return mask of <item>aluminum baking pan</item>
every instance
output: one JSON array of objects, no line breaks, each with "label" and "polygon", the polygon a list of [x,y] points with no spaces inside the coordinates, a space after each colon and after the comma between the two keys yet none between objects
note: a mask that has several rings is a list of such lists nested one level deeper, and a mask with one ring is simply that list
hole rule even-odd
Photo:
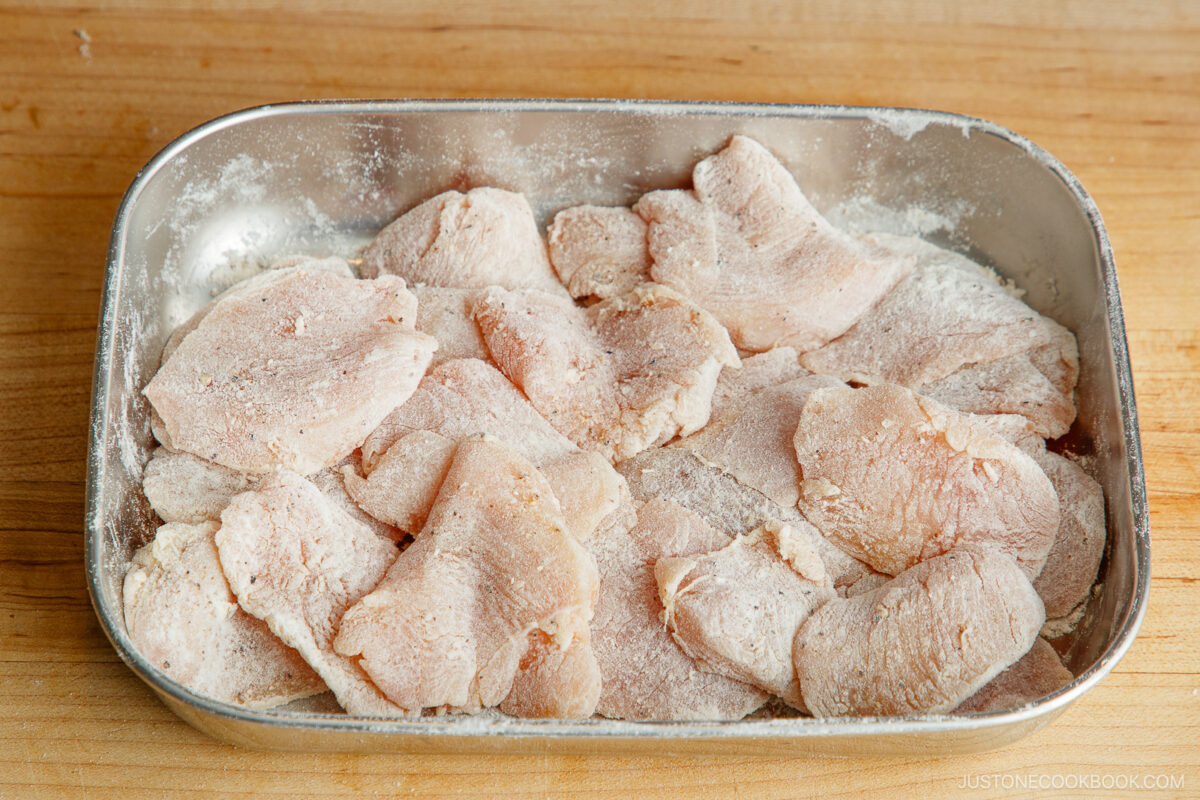
[{"label": "aluminum baking pan", "polygon": [[[219,118],[182,136],[157,155],[133,181],[116,216],[109,253],[95,368],[88,474],[86,553],[89,588],[100,622],[122,659],[183,719],[220,739],[263,749],[442,752],[537,752],[941,754],[997,748],[1045,725],[1110,672],[1133,639],[1145,610],[1149,578],[1149,530],[1135,405],[1113,256],[1096,205],[1061,163],[1034,144],[993,123],[946,113],[902,109],[655,102],[518,100],[323,102],[258,107]],[[923,715],[895,718],[754,718],[726,723],[514,720],[493,715],[388,722],[309,710],[258,712],[210,701],[175,683],[136,652],[125,630],[120,597],[121,579],[131,554],[153,531],[153,516],[139,490],[141,468],[151,445],[147,406],[141,395],[169,331],[226,286],[285,253],[352,254],[375,230],[418,201],[446,188],[488,184],[525,192],[542,221],[559,208],[578,203],[622,204],[651,189],[686,185],[695,161],[719,148],[733,132],[755,136],[783,159],[814,203],[837,224],[915,232],[990,264],[1024,290],[1031,305],[1077,332],[1080,348],[1079,420],[1069,437],[1070,448],[1088,461],[1106,493],[1108,541],[1099,590],[1064,655],[1077,679],[1053,695],[1017,710],[970,716]]]}]

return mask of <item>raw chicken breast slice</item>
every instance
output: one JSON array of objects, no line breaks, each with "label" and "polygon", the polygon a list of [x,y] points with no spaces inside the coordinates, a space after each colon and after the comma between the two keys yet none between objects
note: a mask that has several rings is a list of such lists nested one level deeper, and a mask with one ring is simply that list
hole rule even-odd
[{"label": "raw chicken breast slice", "polygon": [[795,434],[807,396],[815,389],[844,385],[832,376],[810,375],[756,391],[740,400],[732,401],[701,430],[671,445],[692,450],[705,462],[721,468],[746,485],[758,490],[783,507],[795,506],[799,498],[800,471],[794,444]]},{"label": "raw chicken breast slice", "polygon": [[287,471],[266,478],[257,490],[236,496],[224,512],[216,539],[221,565],[240,604],[247,612],[265,621],[279,638],[297,650],[329,686],[344,709],[351,714],[376,717],[404,716],[405,711],[389,702],[354,661],[334,652],[333,641],[344,613],[377,585],[397,554],[396,546],[351,518],[302,477]]},{"label": "raw chicken breast slice", "polygon": [[809,370],[800,365],[797,351],[793,347],[781,346],[767,351],[742,358],[740,368],[725,367],[719,375],[712,399],[712,417],[718,416],[723,408],[743,399],[760,390],[813,374]]},{"label": "raw chicken breast slice", "polygon": [[979,713],[1014,709],[1050,694],[1071,682],[1075,676],[1063,665],[1057,653],[1047,640],[1039,636],[1028,652],[1012,665],[1005,669],[956,708],[955,713]]},{"label": "raw chicken breast slice", "polygon": [[[444,473],[435,467],[449,463],[443,451],[399,443],[414,432],[427,432],[457,443],[472,435],[487,434],[503,442],[534,463],[546,475],[560,503],[570,531],[581,541],[591,534],[597,522],[616,507],[625,482],[604,459],[582,451],[553,428],[506,377],[487,362],[473,359],[450,361],[431,370],[411,398],[386,418],[363,445],[363,465],[369,482],[374,480],[379,501],[395,506],[389,513],[380,505],[371,506],[379,513],[399,520],[404,513],[415,534],[433,501]],[[393,467],[376,479],[373,475],[393,447],[406,452]],[[363,483],[350,479],[354,490],[362,492]]]},{"label": "raw chicken breast slice", "polygon": [[1034,584],[1045,605],[1047,620],[1041,634],[1051,640],[1075,630],[1084,613],[1103,557],[1107,533],[1103,488],[1078,464],[1046,449],[1045,442],[1024,416],[1000,414],[974,418],[1030,455],[1042,469],[1054,487],[1060,503],[1060,523],[1045,563]]},{"label": "raw chicken breast slice", "polygon": [[256,486],[259,478],[209,462],[190,453],[172,451],[160,446],[153,451],[143,470],[142,489],[153,510],[166,522],[199,523],[207,520],[216,521],[233,496]]},{"label": "raw chicken breast slice", "polygon": [[248,294],[259,291],[273,283],[297,272],[328,272],[349,279],[356,277],[348,262],[339,257],[319,258],[304,256],[292,256],[280,260],[271,265],[268,269],[235,284],[222,292],[208,304],[174,329],[167,340],[160,358],[160,365],[165,364],[184,337],[196,328],[200,322],[217,303],[228,297]]},{"label": "raw chicken breast slice", "polygon": [[532,211],[524,195],[490,187],[478,187],[467,192],[447,191],[421,203],[384,228],[364,252],[361,273],[368,278],[390,273],[401,276],[410,283],[444,287],[475,288],[498,285],[513,289],[535,288],[565,296],[566,292],[553,271]]},{"label": "raw chicken breast slice", "polygon": [[153,665],[194,692],[224,702],[256,708],[269,708],[326,691],[325,685],[297,653],[274,636],[264,623],[239,608],[221,569],[213,537],[218,526],[211,521],[198,524],[169,523],[158,528],[154,540],[135,552],[124,580],[123,599],[126,628],[137,650]]},{"label": "raw chicken breast slice", "polygon": [[433,432],[418,430],[403,436],[383,453],[368,476],[363,478],[353,466],[343,467],[343,478],[348,495],[369,514],[414,536],[422,528],[455,454],[458,443]]},{"label": "raw chicken breast slice", "polygon": [[794,651],[797,676],[806,705],[815,716],[894,715],[949,712],[1030,649],[1045,618],[1041,601],[1024,573],[1010,557],[997,551],[967,546],[917,564],[878,589],[851,598],[830,600],[807,619],[796,636]]},{"label": "raw chicken breast slice", "polygon": [[946,377],[966,365],[997,360],[1029,351],[1048,342],[1054,323],[1038,314],[1015,295],[994,272],[961,255],[913,237],[874,233],[866,240],[917,261],[914,270],[840,338],[822,348],[801,354],[801,363],[813,371],[837,376],[844,380],[897,383],[912,388]]},{"label": "raw chicken breast slice", "polygon": [[357,474],[361,467],[361,460],[357,450],[337,464],[307,477],[329,501],[346,513],[353,519],[394,544],[401,545],[407,532],[371,514],[353,498],[349,492],[344,472],[349,471]]},{"label": "raw chicken breast slice", "polygon": [[[144,469],[142,488],[153,509],[164,521],[196,523],[208,520],[219,521],[222,512],[237,494],[257,488],[263,477],[249,475],[229,469],[184,452],[175,452],[161,446],[153,451]],[[324,495],[357,521],[369,527],[377,534],[394,542],[402,537],[402,532],[368,514],[354,502],[347,493],[341,474],[343,468],[353,469],[359,462],[354,453],[338,464],[314,474],[309,478]]]},{"label": "raw chicken breast slice", "polygon": [[433,337],[439,343],[430,365],[432,367],[447,361],[463,358],[489,359],[488,351],[473,315],[473,305],[479,290],[418,285],[409,288],[418,301],[416,329]]},{"label": "raw chicken breast slice", "polygon": [[1060,517],[1058,499],[1050,482],[1033,459],[972,418],[898,386],[885,384],[858,389],[822,388],[809,394],[794,438],[802,475],[800,510],[822,533],[881,572],[895,575],[922,561],[969,542],[990,546],[1014,557],[1030,579],[1037,576],[1053,543]]},{"label": "raw chicken breast slice", "polygon": [[[1030,354],[1021,353],[1010,357],[964,367],[942,379],[925,384],[918,389],[921,393],[957,410],[983,415],[996,414],[1018,414],[1028,419],[1040,435],[1049,438],[1057,438],[1067,433],[1076,415],[1074,400],[1074,377],[1057,385],[1036,367]],[[1059,351],[1064,359],[1073,359],[1078,364],[1073,336],[1068,345]],[[1052,349],[1048,346],[1040,348],[1039,352]],[[1060,376],[1071,373],[1060,371]]]},{"label": "raw chicken breast slice", "polygon": [[568,208],[557,213],[548,231],[549,254],[552,265],[571,296],[577,299],[592,297],[604,299],[624,293],[649,280],[650,259],[647,243],[647,223],[628,207],[604,207],[585,205]]},{"label": "raw chicken breast slice", "polygon": [[475,438],[460,443],[424,529],[396,561],[381,584],[345,614],[334,647],[344,657],[360,657],[358,663],[395,704],[410,711],[447,706],[469,710],[496,706],[509,695],[534,629],[545,631],[560,651],[581,644],[596,597],[597,576],[593,559],[569,534],[548,483],[532,464],[499,441]]},{"label": "raw chicken breast slice", "polygon": [[536,292],[509,292],[494,286],[481,294],[475,314],[495,363],[523,391],[543,417],[575,444],[615,462],[700,428],[709,420],[711,398],[721,366],[740,363],[724,329],[709,315],[678,294],[662,286],[646,283],[631,291],[583,309],[567,300]]},{"label": "raw chicken breast slice", "polygon": [[872,234],[867,240],[903,256],[915,259],[917,267],[844,335],[820,349],[801,354],[801,362],[813,371],[863,383],[893,382],[921,392],[960,410],[982,413],[1021,413],[1027,415],[1045,436],[1061,436],[1075,417],[1073,393],[1078,374],[1078,353],[1074,336],[1062,326],[1031,309],[991,271],[961,255],[912,237]]},{"label": "raw chicken breast slice", "polygon": [[703,518],[706,523],[730,538],[748,533],[767,522],[776,521],[784,523],[810,540],[821,555],[833,583],[839,593],[874,572],[868,565],[854,558],[826,538],[794,508],[781,506],[759,491],[742,483],[719,467],[706,463],[691,451],[681,448],[662,448],[644,452],[620,464],[618,469],[627,480],[633,500],[640,504],[656,497],[669,499]]},{"label": "raw chicken breast slice", "polygon": [[1054,542],[1043,567],[1033,584],[1045,604],[1047,621],[1042,633],[1049,638],[1056,638],[1074,630],[1082,617],[1103,556],[1106,541],[1105,502],[1102,487],[1077,464],[1051,451],[1033,456],[1055,487],[1061,506],[1061,520]]},{"label": "raw chicken breast slice", "polygon": [[566,649],[559,647],[551,636],[539,628],[529,633],[529,647],[514,678],[512,689],[499,707],[501,711],[516,717],[536,718],[584,719],[595,713],[601,690],[601,673],[592,648],[589,627],[577,630],[576,637]]},{"label": "raw chicken breast slice", "polygon": [[352,452],[391,410],[408,398],[424,373],[436,343],[431,337],[415,332],[416,301],[398,278],[387,277],[372,281],[350,280],[327,271],[307,272],[295,268],[256,291],[230,293],[218,302],[183,341],[143,391],[164,422],[172,448],[191,452],[233,470],[257,474],[285,468],[305,475],[334,464]]},{"label": "raw chicken breast slice", "polygon": [[477,434],[487,434],[503,441],[525,458],[537,464],[545,464],[578,449],[544,419],[522,394],[494,365],[478,359],[463,359],[444,363],[430,370],[411,397],[389,415],[367,438],[362,447],[363,468],[369,473],[374,470],[384,453],[400,438],[415,431],[429,431],[456,441]]},{"label": "raw chicken breast slice", "polygon": [[810,542],[782,523],[769,523],[747,535],[738,537],[720,550],[700,555],[658,559],[655,574],[668,628],[678,645],[705,670],[757,686],[805,711],[792,657],[793,642],[801,625],[813,611],[836,596],[822,560]]},{"label": "raw chicken breast slice", "polygon": [[629,507],[587,543],[595,557],[600,575],[600,591],[592,626],[593,646],[603,679],[597,712],[606,717],[626,719],[728,720],[741,718],[759,708],[767,699],[766,693],[743,682],[703,670],[673,641],[660,616],[662,610],[655,578],[655,563],[662,558],[706,553],[726,546],[731,539],[708,525],[699,516],[670,501],[656,498],[646,503],[636,513]]},{"label": "raw chicken breast slice", "polygon": [[700,162],[693,171],[693,190],[662,190],[644,194],[633,209],[649,223],[648,237],[652,279],[677,290],[716,316],[728,329],[738,348],[760,352],[784,343],[803,351],[817,348],[841,335],[912,268],[912,259],[858,241],[833,227],[809,202],[788,170],[763,146],[745,136],[734,136],[724,150]]}]

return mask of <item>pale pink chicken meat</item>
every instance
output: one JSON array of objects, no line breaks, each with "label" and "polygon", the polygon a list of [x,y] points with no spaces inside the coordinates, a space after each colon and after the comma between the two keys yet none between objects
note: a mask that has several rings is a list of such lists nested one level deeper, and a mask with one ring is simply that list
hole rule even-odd
[{"label": "pale pink chicken meat", "polygon": [[545,631],[557,649],[586,648],[585,632],[595,603],[597,580],[594,560],[567,532],[561,512],[546,480],[530,462],[496,440],[473,438],[460,443],[424,529],[398,558],[381,584],[344,615],[335,645],[338,653],[355,659],[394,703],[408,710],[447,707],[470,710],[499,705],[511,691],[534,630]]},{"label": "pale pink chicken meat", "polygon": [[166,522],[199,523],[205,521],[216,521],[233,496],[257,485],[259,478],[212,463],[190,453],[172,451],[160,446],[153,451],[143,470],[142,489],[152,508]]},{"label": "pale pink chicken meat", "polygon": [[[1019,414],[1029,420],[1039,434],[1048,438],[1058,438],[1066,433],[1075,417],[1074,388],[1077,377],[1078,357],[1074,338],[1066,329],[1061,329],[1062,336],[1055,337],[1059,343],[1043,346],[1030,353],[1022,353],[993,361],[966,366],[942,379],[925,384],[918,390],[923,394],[958,410],[978,414]],[[1054,365],[1038,367],[1042,356],[1056,360]]]},{"label": "pale pink chicken meat", "polygon": [[740,368],[724,367],[718,377],[712,400],[712,416],[717,416],[725,406],[742,400],[760,390],[813,374],[799,363],[799,353],[792,347],[780,346],[766,351],[742,358]]},{"label": "pale pink chicken meat", "polygon": [[756,391],[738,400],[731,401],[701,430],[671,445],[691,450],[707,463],[720,467],[746,485],[758,490],[783,507],[795,506],[799,498],[800,470],[797,460],[794,439],[806,399],[811,392],[820,388],[842,386],[840,381],[830,376],[808,375]]},{"label": "pale pink chicken meat", "polygon": [[794,440],[802,475],[800,511],[825,535],[881,572],[895,575],[922,561],[969,542],[990,546],[1013,556],[1030,578],[1038,576],[1053,543],[1061,512],[1053,486],[1033,459],[977,421],[899,386],[886,384],[858,389],[822,388],[809,394]]},{"label": "pale pink chicken meat", "polygon": [[763,146],[745,136],[734,136],[724,150],[700,162],[693,171],[693,189],[654,191],[642,196],[633,209],[649,223],[648,238],[653,280],[672,287],[712,313],[727,328],[734,343],[744,350],[760,351],[787,344],[799,350],[812,350],[841,335],[912,268],[912,260],[858,241],[833,227],[809,202],[788,170]]},{"label": "pale pink chicken meat", "polygon": [[387,416],[367,438],[362,447],[363,468],[369,473],[374,470],[384,453],[402,437],[416,431],[428,431],[456,441],[477,434],[485,434],[496,437],[536,464],[545,464],[578,449],[542,417],[519,390],[493,364],[477,359],[463,359],[448,362],[431,369],[408,400]]},{"label": "pale pink chicken meat", "polygon": [[1015,709],[1054,692],[1071,682],[1074,676],[1063,664],[1057,653],[1047,640],[1039,636],[1029,651],[1013,664],[1005,669],[963,702],[955,709],[955,713],[979,713]]},{"label": "pale pink chicken meat", "polygon": [[693,452],[683,448],[660,448],[644,452],[620,464],[618,469],[628,482],[629,490],[634,502],[643,503],[656,497],[668,499],[698,515],[709,525],[730,538],[748,533],[768,522],[774,521],[786,524],[809,540],[821,555],[835,588],[841,593],[875,571],[870,566],[856,559],[827,539],[794,508],[781,506],[759,491],[744,484],[719,467],[706,463]]},{"label": "pale pink chicken meat", "polygon": [[591,716],[597,707],[601,690],[602,676],[591,645],[590,629],[585,626],[576,631],[574,641],[565,649],[557,645],[551,635],[540,629],[530,631],[528,649],[513,680],[512,688],[499,706],[500,710],[513,716],[532,718],[581,719]]},{"label": "pale pink chicken meat", "polygon": [[698,555],[662,558],[655,563],[655,575],[668,629],[682,650],[708,671],[758,686],[803,711],[804,707],[792,657],[793,642],[801,625],[813,611],[837,595],[817,549],[785,524],[769,523],[747,535],[738,537],[720,550]]},{"label": "pale pink chicken meat", "polygon": [[1063,327],[1033,310],[989,270],[963,256],[912,237],[875,234],[869,240],[917,263],[916,268],[845,334],[822,348],[801,354],[801,362],[813,371],[865,383],[893,382],[935,397],[960,410],[981,413],[1023,413],[1037,424],[1042,435],[1058,437],[1067,431],[1075,415],[1073,392],[1078,373],[1078,355],[1074,336]]},{"label": "pale pink chicken meat", "polygon": [[476,288],[498,285],[513,289],[532,288],[567,296],[551,266],[547,250],[525,195],[489,187],[478,187],[466,192],[446,191],[421,203],[384,228],[363,253],[362,276],[370,278],[385,274],[399,275],[409,283],[443,287]]},{"label": "pale pink chicken meat", "polygon": [[[491,364],[474,358],[447,362],[431,370],[410,399],[397,409],[369,436],[362,449],[366,483],[349,477],[349,487],[382,518],[404,519],[414,533],[421,525],[436,494],[448,460],[444,445],[432,447],[417,446],[417,442],[438,442],[427,437],[400,443],[416,432],[424,432],[455,443],[475,434],[486,434],[506,443],[544,472],[558,498],[572,534],[583,541],[601,519],[615,509],[623,487],[623,480],[603,458],[580,450],[542,418],[520,391]],[[375,472],[386,459],[393,464],[376,478]],[[364,486],[369,486],[375,501],[365,501]],[[394,447],[398,454],[387,456]]]},{"label": "pale pink chicken meat", "polygon": [[1042,603],[1029,581],[1012,558],[996,551],[967,546],[919,563],[881,587],[848,599],[832,599],[809,617],[800,628],[794,647],[796,672],[805,703],[814,716],[891,715],[949,712],[1030,649],[1045,618]]},{"label": "pale pink chicken meat", "polygon": [[489,359],[488,351],[473,315],[473,305],[479,290],[418,285],[409,288],[418,301],[416,329],[433,337],[439,343],[430,365],[432,367],[447,361],[463,358]]},{"label": "pale pink chicken meat", "polygon": [[367,513],[410,534],[414,534],[422,528],[457,449],[457,442],[429,431],[418,430],[401,437],[378,458],[372,471],[364,478],[354,466],[344,466],[342,474],[347,494]]},{"label": "pale pink chicken meat", "polygon": [[352,452],[391,410],[408,398],[424,373],[436,343],[431,337],[415,332],[416,300],[396,277],[361,282],[328,272],[292,269],[258,290],[227,293],[182,341],[143,391],[163,420],[172,447],[245,473],[260,474],[282,468],[308,474],[334,464]]},{"label": "pale pink chicken meat", "polygon": [[[263,477],[248,475],[207,461],[189,453],[171,451],[164,447],[154,449],[143,471],[142,489],[155,512],[166,522],[186,522],[219,521],[221,513],[237,494],[257,488]],[[361,523],[366,525],[379,535],[397,542],[403,536],[397,529],[369,515],[349,497],[340,470],[359,464],[353,453],[337,465],[314,474],[309,478],[325,496]]]},{"label": "pale pink chicken meat", "polygon": [[1092,591],[1104,552],[1107,532],[1103,489],[1084,469],[1072,460],[1046,449],[1045,443],[1025,417],[1014,415],[989,415],[975,418],[1029,455],[1042,469],[1054,487],[1060,503],[1060,524],[1045,563],[1034,584],[1045,605],[1047,620],[1041,635],[1053,639],[1073,631],[1081,620]]},{"label": "pale pink chicken meat", "polygon": [[174,329],[165,344],[160,359],[160,365],[165,364],[184,337],[193,331],[212,308],[220,301],[231,296],[244,295],[261,290],[273,283],[297,272],[328,272],[351,280],[356,277],[348,262],[339,257],[319,258],[304,256],[294,256],[279,260],[263,271],[235,284],[219,294],[208,304]]},{"label": "pale pink chicken meat", "polygon": [[361,461],[358,451],[355,452],[335,465],[309,476],[308,480],[324,495],[326,499],[346,513],[353,519],[368,528],[381,537],[399,545],[407,532],[371,514],[351,496],[344,472],[361,470]]},{"label": "pale pink chicken meat", "polygon": [[1033,584],[1045,604],[1047,620],[1042,634],[1052,639],[1075,630],[1082,617],[1104,553],[1106,534],[1104,493],[1100,485],[1077,464],[1051,451],[1033,456],[1053,484],[1059,497],[1062,512],[1060,525],[1044,566]]},{"label": "pale pink chicken meat", "polygon": [[603,207],[586,205],[568,208],[556,214],[547,234],[551,264],[573,298],[578,299],[592,297],[603,299],[623,294],[648,280],[651,261],[647,245],[647,223],[628,207]]},{"label": "pale pink chicken meat", "polygon": [[135,552],[124,580],[123,597],[126,631],[141,654],[153,665],[194,692],[221,701],[256,708],[269,708],[326,691],[325,685],[295,650],[286,646],[260,621],[240,609],[221,569],[213,537],[218,525],[210,521],[197,524],[169,523],[158,528],[154,540]]},{"label": "pale pink chicken meat", "polygon": [[[238,283],[221,293],[212,301],[173,330],[164,346],[158,366],[164,365],[185,337],[194,330],[213,307],[221,300],[231,296],[243,295],[260,290],[279,280],[297,272],[329,272],[348,279],[355,277],[350,265],[343,259],[335,257],[320,259],[302,256],[297,256],[280,260],[264,271]],[[168,449],[175,450],[163,419],[152,406],[150,410],[151,428],[156,440]]]},{"label": "pale pink chicken meat", "polygon": [[652,284],[644,284],[633,290],[583,309],[567,300],[536,292],[510,292],[494,287],[482,294],[475,313],[494,361],[550,423],[577,445],[615,461],[701,428],[709,419],[711,397],[722,366],[740,363],[724,329],[708,314],[672,290]]},{"label": "pale pink chicken meat", "polygon": [[222,514],[222,526],[215,536],[222,568],[239,603],[247,612],[265,621],[280,639],[296,649],[330,687],[342,707],[351,714],[376,717],[404,716],[404,710],[387,701],[354,660],[334,652],[333,642],[346,610],[375,588],[396,556],[396,545],[357,522],[327,498],[313,484],[292,472],[281,472],[264,480],[257,490],[236,496]]},{"label": "pale pink chicken meat", "polygon": [[669,500],[651,499],[635,513],[631,507],[609,527],[596,533],[587,545],[595,556],[600,576],[600,591],[592,626],[593,646],[603,679],[597,712],[609,718],[708,720],[739,719],[759,708],[767,700],[767,693],[744,682],[703,670],[674,641],[663,623],[654,566],[662,558],[706,553],[726,546],[731,539],[708,525],[703,519]]}]

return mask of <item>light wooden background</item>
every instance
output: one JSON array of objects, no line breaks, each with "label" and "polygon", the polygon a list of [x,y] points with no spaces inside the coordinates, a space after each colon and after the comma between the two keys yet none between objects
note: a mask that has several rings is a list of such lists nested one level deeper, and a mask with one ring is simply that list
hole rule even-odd
[{"label": "light wooden background", "polygon": [[[606,797],[849,797],[872,791],[888,796],[1200,796],[1200,4],[1183,0],[1147,2],[909,0],[904,3],[721,2],[468,3],[441,0],[406,4],[362,3],[360,7],[154,7],[134,1],[97,9],[47,3],[22,8],[0,2],[0,798],[83,797],[545,797],[575,793]],[[1107,221],[1119,267],[1140,408],[1153,527],[1153,583],[1149,613],[1135,645],[1113,674],[1048,729],[996,753],[977,756],[862,760],[737,758],[430,757],[270,754],[222,746],[177,721],[118,660],[95,622],[84,587],[82,548],[85,434],[98,306],[109,229],[121,195],[139,167],[170,139],[208,118],[245,106],[303,97],[601,96],[921,106],[987,117],[1026,135],[1060,157],[1093,193]],[[1174,788],[1115,792],[959,791],[968,776],[1129,776]]]}]

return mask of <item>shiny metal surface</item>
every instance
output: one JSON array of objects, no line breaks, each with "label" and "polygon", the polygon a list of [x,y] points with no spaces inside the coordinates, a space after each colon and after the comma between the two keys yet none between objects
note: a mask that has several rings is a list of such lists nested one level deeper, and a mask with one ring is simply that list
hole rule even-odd
[{"label": "shiny metal surface", "polygon": [[[113,226],[96,358],[88,471],[86,554],[89,586],[98,617],[121,657],[182,719],[220,739],[252,747],[301,750],[444,752],[535,752],[942,754],[997,748],[1047,724],[1110,671],[1129,646],[1144,614],[1149,582],[1149,528],[1135,405],[1113,256],[1093,200],[1059,161],[1028,141],[990,122],[922,110],[609,101],[308,102],[251,109],[212,121],[182,136],[153,159],[131,184]],[[576,722],[515,720],[496,716],[384,722],[302,711],[257,712],[209,701],[173,682],[135,652],[124,629],[119,587],[131,552],[151,536],[153,516],[140,493],[140,471],[152,442],[141,386],[150,378],[169,331],[223,288],[286,253],[351,254],[381,226],[421,199],[448,188],[488,184],[525,192],[543,221],[560,208],[578,203],[627,204],[648,189],[687,185],[693,163],[716,149],[734,132],[755,136],[784,160],[811,199],[836,222],[853,226],[862,215],[906,228],[983,260],[1023,289],[1030,304],[1077,332],[1081,351],[1080,418],[1069,437],[1070,448],[1087,459],[1106,492],[1109,539],[1098,592],[1066,654],[1077,680],[1050,697],[1015,711],[979,715],[833,719],[755,718],[729,723],[636,723],[598,719]]]}]

